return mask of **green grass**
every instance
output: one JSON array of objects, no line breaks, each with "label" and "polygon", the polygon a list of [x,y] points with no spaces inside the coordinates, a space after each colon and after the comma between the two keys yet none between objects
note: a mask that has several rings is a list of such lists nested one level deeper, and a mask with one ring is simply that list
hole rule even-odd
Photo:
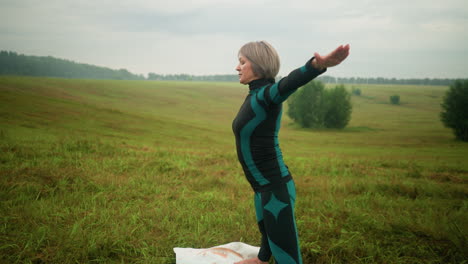
[{"label": "green grass", "polygon": [[[259,235],[255,221],[252,193],[237,161],[231,123],[247,92],[247,87],[231,83],[72,80],[47,78],[0,77],[0,263],[175,263],[174,247],[207,247],[235,241],[258,245]],[[447,87],[427,86],[381,86],[361,85],[362,96],[352,96],[353,114],[349,126],[341,131],[300,129],[284,115],[280,137],[285,160],[293,174],[298,189],[297,218],[304,263],[467,263],[468,207],[468,144],[454,140],[451,131],[443,127],[439,120],[440,104]],[[400,94],[401,105],[391,105],[388,97],[393,94]]]}]

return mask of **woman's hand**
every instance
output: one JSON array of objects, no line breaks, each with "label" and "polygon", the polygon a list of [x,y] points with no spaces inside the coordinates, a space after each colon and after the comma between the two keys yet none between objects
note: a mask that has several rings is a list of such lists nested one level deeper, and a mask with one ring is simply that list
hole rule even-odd
[{"label": "woman's hand", "polygon": [[324,56],[322,56],[318,53],[314,53],[315,58],[312,62],[312,66],[317,69],[322,70],[326,68],[335,66],[339,64],[346,59],[349,54],[349,50],[350,48],[349,44],[348,44],[344,46],[342,45],[335,49],[335,50]]}]

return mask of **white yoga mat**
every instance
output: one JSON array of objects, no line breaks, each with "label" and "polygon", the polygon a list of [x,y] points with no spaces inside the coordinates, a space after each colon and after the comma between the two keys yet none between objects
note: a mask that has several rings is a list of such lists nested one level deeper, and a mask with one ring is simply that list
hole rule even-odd
[{"label": "white yoga mat", "polygon": [[173,248],[176,255],[176,264],[232,264],[238,261],[246,259],[253,258],[257,256],[259,251],[259,247],[255,247],[241,242],[233,242],[226,244],[217,246],[209,248],[200,249],[190,248]]}]

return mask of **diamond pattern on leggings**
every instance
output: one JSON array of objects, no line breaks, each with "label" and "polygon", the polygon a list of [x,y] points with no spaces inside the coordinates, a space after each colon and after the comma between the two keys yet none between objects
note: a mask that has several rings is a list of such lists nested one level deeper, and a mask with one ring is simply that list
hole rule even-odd
[{"label": "diamond pattern on leggings", "polygon": [[288,204],[282,202],[277,199],[273,193],[270,200],[267,204],[266,204],[264,208],[269,211],[274,215],[276,221],[278,218],[278,216],[282,209],[283,210],[286,206],[287,208]]}]

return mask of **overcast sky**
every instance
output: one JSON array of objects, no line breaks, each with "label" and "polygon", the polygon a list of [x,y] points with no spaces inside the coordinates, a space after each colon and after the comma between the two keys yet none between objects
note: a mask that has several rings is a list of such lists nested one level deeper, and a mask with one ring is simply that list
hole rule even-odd
[{"label": "overcast sky", "polygon": [[351,1],[279,0],[75,0],[0,0],[0,50],[7,50],[29,55],[52,56],[116,69],[125,68],[132,72],[145,75],[149,72],[164,74],[186,73],[195,75],[216,74],[236,74],[237,52],[244,43],[256,40],[266,40],[276,48],[281,58],[280,76],[304,64],[316,51],[324,55],[341,44],[351,44],[351,54],[342,65],[329,69],[327,75],[343,77],[449,78],[468,77],[468,2],[464,0],[355,0]]}]

